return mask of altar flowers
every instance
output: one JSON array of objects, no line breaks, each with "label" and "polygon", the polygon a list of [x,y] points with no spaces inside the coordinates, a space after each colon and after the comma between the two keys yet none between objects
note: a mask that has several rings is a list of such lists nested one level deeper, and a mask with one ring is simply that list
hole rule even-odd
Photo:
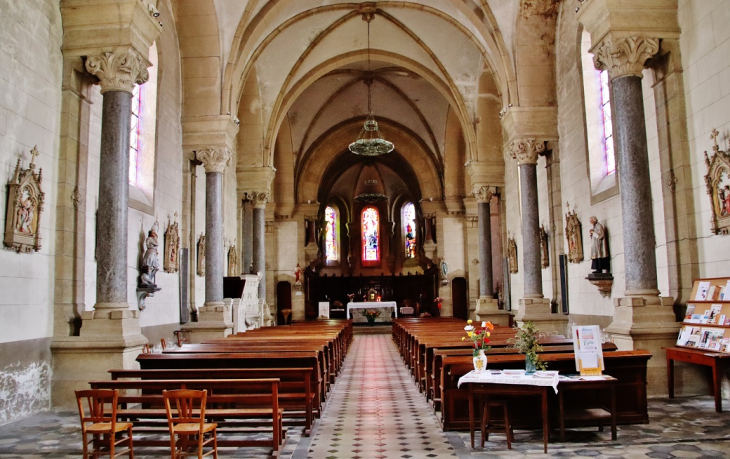
[{"label": "altar flowers", "polygon": [[475,357],[479,356],[480,352],[478,351],[486,351],[490,349],[489,345],[490,341],[491,331],[495,328],[491,322],[485,321],[481,322],[481,327],[475,328],[472,320],[468,320],[464,329],[467,335],[466,337],[462,337],[462,341],[471,340],[473,343],[474,348],[473,355]]}]

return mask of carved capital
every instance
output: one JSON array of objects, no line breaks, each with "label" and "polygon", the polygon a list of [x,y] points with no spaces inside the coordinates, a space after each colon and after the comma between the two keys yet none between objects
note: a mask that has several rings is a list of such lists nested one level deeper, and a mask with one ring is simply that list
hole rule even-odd
[{"label": "carved capital", "polygon": [[253,207],[254,208],[258,208],[262,209],[266,207],[266,205],[270,199],[270,195],[268,192],[260,191],[250,191],[245,194]]},{"label": "carved capital", "polygon": [[472,193],[478,203],[489,203],[494,195],[497,193],[496,187],[490,186],[474,186],[472,189]]},{"label": "carved capital", "polygon": [[510,154],[512,158],[517,160],[518,165],[529,164],[537,164],[539,154],[545,151],[545,141],[539,141],[532,138],[525,138],[513,141],[510,145]]},{"label": "carved capital", "polygon": [[205,169],[206,173],[222,173],[230,162],[232,155],[231,149],[226,148],[213,148],[211,149],[199,150],[195,152],[196,159],[202,163]]},{"label": "carved capital", "polygon": [[85,64],[86,70],[91,74],[99,78],[102,94],[108,91],[122,91],[132,93],[135,84],[142,84],[148,81],[149,76],[147,68],[150,64],[134,50],[120,52],[109,52],[98,55],[87,57]]},{"label": "carved capital", "polygon": [[621,77],[628,76],[635,76],[642,77],[642,72],[646,60],[650,58],[658,52],[659,48],[659,43],[658,39],[633,36],[625,37],[614,37],[610,35],[602,40],[593,50],[595,67],[600,70],[607,70],[611,80]]}]

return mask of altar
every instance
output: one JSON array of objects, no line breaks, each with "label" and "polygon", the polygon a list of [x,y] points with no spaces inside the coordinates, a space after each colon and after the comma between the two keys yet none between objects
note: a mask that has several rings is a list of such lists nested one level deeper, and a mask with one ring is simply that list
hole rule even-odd
[{"label": "altar", "polygon": [[347,318],[352,318],[354,323],[363,322],[367,322],[366,317],[362,315],[362,310],[381,310],[381,315],[374,321],[379,322],[390,322],[393,312],[395,312],[395,317],[398,317],[397,303],[394,301],[381,301],[377,302],[349,302],[347,305]]}]

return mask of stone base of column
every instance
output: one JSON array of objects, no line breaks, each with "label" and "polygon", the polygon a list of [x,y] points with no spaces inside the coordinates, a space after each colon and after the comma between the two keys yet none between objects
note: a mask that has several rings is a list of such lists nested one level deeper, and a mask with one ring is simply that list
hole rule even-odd
[{"label": "stone base of column", "polygon": [[74,390],[89,389],[88,381],[109,379],[108,369],[131,369],[140,368],[136,360],[143,347],[148,341],[141,333],[138,310],[132,310],[125,304],[125,308],[104,308],[93,311],[87,311],[82,314],[82,324],[80,336],[59,337],[54,339],[51,347],[53,355],[53,375],[51,391],[53,407],[72,407],[76,405]]},{"label": "stone base of column", "polygon": [[494,325],[509,326],[511,313],[510,312],[499,309],[499,303],[497,299],[491,298],[480,298],[476,300],[476,307],[474,311],[474,317],[477,322],[488,321]]},{"label": "stone base of column", "polygon": [[[647,388],[649,395],[667,395],[666,357],[662,347],[670,347],[675,345],[680,324],[676,320],[673,310],[674,299],[670,297],[646,296],[634,296],[614,299],[615,310],[613,323],[605,330],[613,339],[619,350],[625,350],[644,349],[652,353],[653,357],[648,361],[647,376],[648,383]],[[680,366],[677,366],[678,374],[676,381],[682,381]],[[701,382],[704,387],[704,379],[697,379]]]},{"label": "stone base of column", "polygon": [[233,323],[231,320],[231,311],[227,305],[223,302],[206,302],[203,307],[198,309],[198,321],[186,324],[185,328],[191,332],[190,343],[201,343],[207,340],[224,338],[232,333],[233,329]]},{"label": "stone base of column", "polygon": [[305,311],[305,303],[304,296],[302,291],[295,291],[292,300],[292,317],[289,319],[292,321],[302,321],[306,320]]},{"label": "stone base of column", "polygon": [[531,322],[536,325],[537,329],[541,332],[549,334],[556,334],[568,336],[567,331],[568,316],[558,313],[552,313],[550,300],[547,298],[525,298],[519,300],[519,310],[515,317],[516,324],[521,326],[526,322]]}]

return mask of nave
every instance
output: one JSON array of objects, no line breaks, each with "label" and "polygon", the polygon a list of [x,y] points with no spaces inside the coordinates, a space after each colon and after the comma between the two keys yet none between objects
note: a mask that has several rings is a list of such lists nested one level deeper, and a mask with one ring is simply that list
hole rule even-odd
[{"label": "nave", "polygon": [[[548,455],[542,455],[541,433],[537,431],[516,431],[512,450],[508,452],[504,436],[492,434],[484,449],[469,450],[469,432],[442,432],[435,416],[416,386],[401,359],[389,333],[358,335],[357,331],[341,373],[332,389],[322,416],[316,423],[312,437],[301,436],[301,427],[288,429],[286,443],[279,457],[285,459],[310,459],[443,458],[448,457],[471,458],[571,457],[646,458],[730,458],[730,412],[714,413],[712,396],[649,399],[650,424],[619,427],[618,440],[612,443],[609,431],[599,433],[593,428],[570,432],[566,442],[550,441]],[[0,459],[52,458],[80,458],[81,447],[78,415],[74,411],[56,409],[40,413],[0,427]],[[265,448],[220,448],[220,457],[262,459],[270,457]],[[135,448],[135,457],[144,459],[170,457],[167,449]]]}]

